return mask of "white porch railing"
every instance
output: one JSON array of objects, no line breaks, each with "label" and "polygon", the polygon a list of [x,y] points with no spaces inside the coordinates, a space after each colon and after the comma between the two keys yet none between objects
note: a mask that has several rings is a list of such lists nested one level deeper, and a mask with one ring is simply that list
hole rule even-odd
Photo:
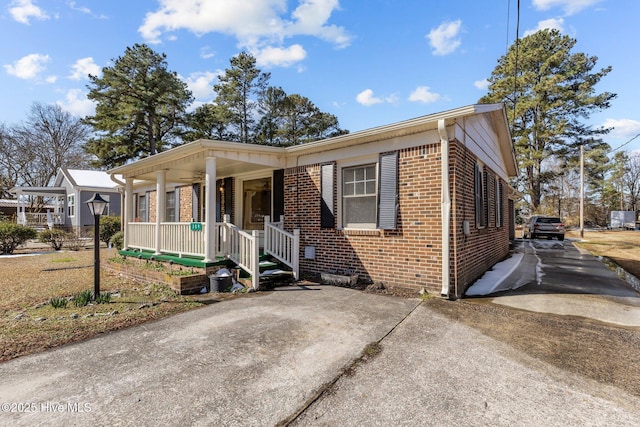
[{"label": "white porch railing", "polygon": [[[229,222],[229,218],[226,214],[223,223],[216,223],[216,233],[219,242],[215,248],[216,256],[227,257],[251,275],[253,288],[257,288],[260,276],[259,267],[259,249],[264,238],[264,251],[292,268],[296,281],[299,276],[299,229],[290,234],[283,229],[284,223],[269,223],[269,217],[265,217],[265,224],[264,233],[258,230],[254,230],[250,233],[246,232]],[[190,223],[160,223],[160,240],[159,251],[163,253],[170,253],[179,255],[204,256],[204,241],[206,234],[206,225],[202,223],[201,229],[193,229]],[[128,233],[127,239],[128,247],[138,249],[156,251],[156,224],[147,222],[130,222],[127,227]]]},{"label": "white porch railing", "polygon": [[251,234],[247,233],[228,221],[228,218],[225,214],[225,221],[222,225],[223,228],[220,234],[220,247],[225,252],[227,257],[251,275],[252,279],[252,288],[257,289],[259,282],[260,275],[259,266],[259,234],[257,230],[253,230]]},{"label": "white porch railing", "polygon": [[135,249],[152,250],[156,250],[155,239],[155,229],[156,225],[155,223],[141,222],[128,223],[128,246]]},{"label": "white porch railing", "polygon": [[161,237],[160,251],[170,253],[175,253],[182,257],[183,255],[198,256],[204,254],[204,238],[207,227],[203,224],[199,230],[191,230],[191,223],[181,223],[160,223],[161,231],[160,233]]},{"label": "white porch railing", "polygon": [[22,225],[29,226],[43,226],[64,225],[64,214],[60,213],[56,213],[46,212],[42,213],[24,212],[20,212],[17,218],[17,222]]},{"label": "white porch railing", "polygon": [[297,229],[290,233],[284,230],[284,221],[283,217],[279,222],[270,223],[267,215],[264,224],[264,251],[288,266],[292,269],[294,275],[294,279],[298,281],[299,275],[299,230]]}]

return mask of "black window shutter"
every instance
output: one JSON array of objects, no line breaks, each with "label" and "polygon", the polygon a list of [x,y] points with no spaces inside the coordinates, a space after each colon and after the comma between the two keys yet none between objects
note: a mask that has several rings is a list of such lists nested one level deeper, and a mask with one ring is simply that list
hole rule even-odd
[{"label": "black window shutter", "polygon": [[230,220],[233,224],[234,220],[233,203],[233,177],[228,177],[224,179],[224,184],[223,182],[224,192],[224,214],[230,216]]},{"label": "black window shutter", "polygon": [[334,228],[335,224],[334,203],[334,174],[335,164],[326,164],[321,166],[321,228]]},{"label": "black window shutter", "polygon": [[200,221],[199,214],[199,198],[200,184],[195,182],[192,186],[192,220],[196,222]]},{"label": "black window shutter", "polygon": [[283,214],[284,216],[284,169],[273,170],[273,191],[272,195],[273,199],[273,216],[272,221],[278,222]]},{"label": "black window shutter", "polygon": [[397,228],[398,205],[398,152],[380,154],[379,168],[378,209],[378,228],[389,230]]}]

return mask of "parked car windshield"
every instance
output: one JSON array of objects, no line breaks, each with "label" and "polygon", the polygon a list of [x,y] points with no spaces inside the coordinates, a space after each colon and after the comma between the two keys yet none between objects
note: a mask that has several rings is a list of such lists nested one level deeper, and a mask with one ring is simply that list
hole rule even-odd
[{"label": "parked car windshield", "polygon": [[549,217],[539,217],[536,222],[541,223],[551,224],[556,223],[561,223],[561,221],[559,218]]}]

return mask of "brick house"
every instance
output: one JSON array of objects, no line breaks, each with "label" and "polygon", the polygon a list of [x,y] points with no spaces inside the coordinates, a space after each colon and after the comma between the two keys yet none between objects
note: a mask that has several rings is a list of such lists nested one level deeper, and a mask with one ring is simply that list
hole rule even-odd
[{"label": "brick house", "polygon": [[508,255],[510,239],[514,237],[513,191],[507,181],[518,172],[504,108],[501,104],[473,105],[324,140],[291,147],[276,147],[207,140],[198,140],[109,171],[122,176],[125,193],[125,245],[129,248],[197,257],[206,265],[214,264],[219,256],[230,258],[249,271],[257,272],[257,254],[262,250],[289,264],[297,274],[357,274],[360,280],[415,290],[423,289],[457,299],[479,276]]}]

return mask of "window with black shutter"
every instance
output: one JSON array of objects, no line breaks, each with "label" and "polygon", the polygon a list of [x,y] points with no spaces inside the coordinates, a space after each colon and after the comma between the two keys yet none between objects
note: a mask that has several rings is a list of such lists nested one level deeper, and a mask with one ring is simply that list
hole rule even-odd
[{"label": "window with black shutter", "polygon": [[380,175],[378,189],[378,228],[388,230],[397,228],[398,198],[398,152],[381,154],[380,157]]},{"label": "window with black shutter", "polygon": [[475,213],[476,225],[478,228],[482,228],[486,227],[486,211],[485,202],[484,179],[483,167],[476,163],[475,168]]}]

